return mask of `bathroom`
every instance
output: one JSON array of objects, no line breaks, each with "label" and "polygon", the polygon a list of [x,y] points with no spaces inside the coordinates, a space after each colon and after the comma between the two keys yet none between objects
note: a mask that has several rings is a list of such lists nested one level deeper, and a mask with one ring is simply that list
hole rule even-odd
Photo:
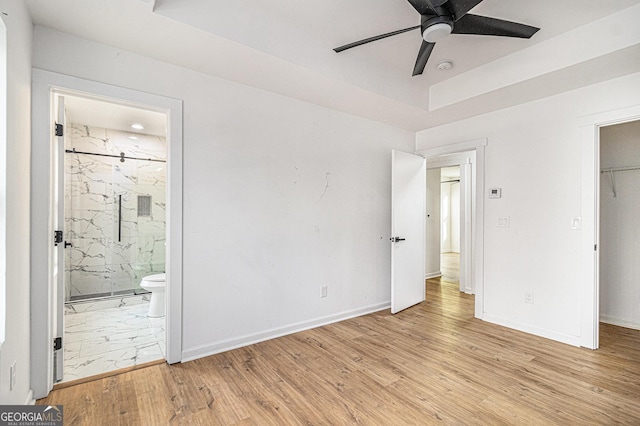
[{"label": "bathroom", "polygon": [[64,361],[62,381],[68,382],[165,359],[165,339],[164,292],[150,291],[149,277],[161,278],[163,286],[165,267],[166,231],[166,118],[163,114],[81,97],[65,96],[64,167]]}]

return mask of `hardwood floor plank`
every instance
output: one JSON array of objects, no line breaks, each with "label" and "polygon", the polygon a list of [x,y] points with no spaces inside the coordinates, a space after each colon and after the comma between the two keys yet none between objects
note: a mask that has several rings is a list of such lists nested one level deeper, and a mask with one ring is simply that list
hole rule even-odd
[{"label": "hardwood floor plank", "polygon": [[596,424],[640,424],[640,331],[602,324],[601,349],[594,351],[573,347],[474,319],[474,296],[459,293],[457,285],[437,280],[427,280],[427,301],[395,315],[383,311],[177,365],[157,365],[55,390],[38,404],[64,404],[65,425],[125,424],[130,425],[211,425],[390,424],[539,425]]}]

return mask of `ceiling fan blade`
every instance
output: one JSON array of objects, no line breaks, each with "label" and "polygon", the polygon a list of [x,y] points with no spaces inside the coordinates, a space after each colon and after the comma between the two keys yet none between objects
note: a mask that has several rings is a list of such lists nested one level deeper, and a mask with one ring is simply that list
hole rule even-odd
[{"label": "ceiling fan blade", "polygon": [[382,39],[420,28],[420,25],[411,27],[395,31],[379,35],[358,41],[347,44],[333,49],[337,53],[341,52],[345,50],[365,44]]},{"label": "ceiling fan blade", "polygon": [[448,3],[449,8],[454,16],[454,20],[457,21],[460,19],[476,6],[484,0],[449,0]]},{"label": "ceiling fan blade", "polygon": [[412,76],[414,76],[422,74],[435,45],[435,43],[431,43],[423,41],[421,46],[419,52],[414,68]]},{"label": "ceiling fan blade", "polygon": [[540,29],[535,27],[527,25],[504,20],[476,15],[467,14],[455,23],[452,33],[457,34],[468,34],[485,35],[502,36],[522,38],[530,38]]},{"label": "ceiling fan blade", "polygon": [[424,0],[428,3],[429,3],[432,8],[440,7],[441,6],[449,0]]},{"label": "ceiling fan blade", "polygon": [[447,1],[433,0],[407,0],[416,10],[416,11],[422,15],[435,15],[437,14],[434,8],[437,6],[432,3],[441,3],[438,6],[442,4]]}]

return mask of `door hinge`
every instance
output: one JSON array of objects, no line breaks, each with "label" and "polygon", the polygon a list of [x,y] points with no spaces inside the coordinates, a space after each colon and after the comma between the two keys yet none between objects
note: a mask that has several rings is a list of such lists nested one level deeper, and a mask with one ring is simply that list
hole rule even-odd
[{"label": "door hinge", "polygon": [[594,247],[594,251],[597,251],[597,244],[595,244]]},{"label": "door hinge", "polygon": [[54,246],[57,246],[58,244],[63,242],[63,231],[59,230],[55,231],[54,232]]},{"label": "door hinge", "polygon": [[55,136],[56,136],[60,137],[64,135],[64,126],[61,124],[56,123],[55,126]]},{"label": "door hinge", "polygon": [[62,337],[56,337],[54,340],[54,348],[53,346],[54,351],[56,351],[62,349]]},{"label": "door hinge", "polygon": [[396,242],[404,241],[406,240],[405,238],[397,237],[392,237],[391,236],[390,241],[395,243]]}]

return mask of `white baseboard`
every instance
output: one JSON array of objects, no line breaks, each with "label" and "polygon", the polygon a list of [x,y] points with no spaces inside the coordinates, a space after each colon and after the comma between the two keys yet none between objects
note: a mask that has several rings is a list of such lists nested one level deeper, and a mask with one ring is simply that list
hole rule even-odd
[{"label": "white baseboard", "polygon": [[35,405],[36,401],[34,398],[34,394],[32,389],[30,389],[27,395],[24,405]]},{"label": "white baseboard", "polygon": [[574,346],[580,347],[580,337],[578,336],[567,335],[563,333],[559,333],[552,330],[549,330],[500,318],[489,315],[485,313],[482,320],[492,323],[516,330],[556,341]]},{"label": "white baseboard", "polygon": [[632,320],[618,318],[605,315],[600,315],[600,321],[609,324],[622,327],[638,330],[640,330],[640,323],[636,321]]},{"label": "white baseboard", "polygon": [[286,326],[240,337],[226,340],[213,344],[200,346],[195,348],[187,349],[182,352],[182,362],[185,362],[242,347],[283,336],[306,330],[341,321],[391,308],[390,307],[390,302],[384,302],[378,304],[336,314]]},{"label": "white baseboard", "polygon": [[429,279],[434,278],[441,277],[442,275],[441,271],[436,271],[438,272],[434,272],[425,274],[425,279]]}]

